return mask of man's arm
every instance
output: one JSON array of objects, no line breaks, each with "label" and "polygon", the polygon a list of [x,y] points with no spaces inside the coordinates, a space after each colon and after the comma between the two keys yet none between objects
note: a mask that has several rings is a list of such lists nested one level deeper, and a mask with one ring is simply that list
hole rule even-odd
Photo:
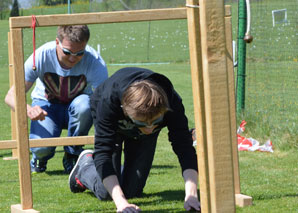
[{"label": "man's arm", "polygon": [[183,175],[185,183],[185,197],[184,208],[188,211],[192,210],[190,209],[196,209],[194,210],[200,211],[200,203],[198,199],[197,190],[198,175],[197,171],[196,171],[192,169],[186,169],[183,173]]},{"label": "man's arm", "polygon": [[117,208],[117,212],[121,212],[125,213],[126,212],[139,212],[141,211],[139,207],[133,204],[129,204],[126,198],[125,197],[123,192],[121,188],[116,175],[112,175],[107,177],[103,180],[103,183],[105,187],[109,193],[113,200]]},{"label": "man's arm", "polygon": [[[42,109],[41,107],[37,106],[31,107],[31,106],[27,104],[27,116],[32,120],[44,120],[46,115],[47,115],[47,112]],[[14,111],[15,111],[15,100],[14,96],[15,92],[15,89],[14,84],[9,90],[6,95],[5,99],[5,103]],[[25,93],[27,93],[32,86],[33,84],[33,82],[29,82],[25,81]]]}]

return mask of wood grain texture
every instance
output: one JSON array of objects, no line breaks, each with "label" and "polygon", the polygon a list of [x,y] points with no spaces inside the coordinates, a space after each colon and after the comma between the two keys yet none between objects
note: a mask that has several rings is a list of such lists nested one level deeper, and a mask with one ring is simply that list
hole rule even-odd
[{"label": "wood grain texture", "polygon": [[205,100],[206,122],[208,149],[208,158],[211,205],[211,212],[226,212],[230,213],[235,212],[234,176],[233,167],[231,136],[230,109],[228,82],[226,50],[225,25],[224,18],[225,13],[223,0],[199,0],[200,10],[200,22],[201,36],[202,54],[203,76]]},{"label": "wood grain texture", "polygon": [[32,197],[32,188],[30,166],[29,152],[28,125],[27,121],[26,100],[25,90],[24,69],[24,62],[22,29],[11,29],[10,33],[11,33],[12,44],[13,60],[14,79],[15,91],[15,101],[16,105],[15,109],[16,121],[16,138],[18,150],[19,176],[21,196],[21,201],[22,209],[32,209],[33,204]]},{"label": "wood grain texture", "polygon": [[[202,64],[201,41],[200,28],[199,9],[194,7],[188,7],[187,10],[188,32],[189,40],[190,62],[191,66],[192,86],[193,95],[194,111],[196,131],[197,148],[197,152],[199,175],[200,197],[201,207],[204,212],[211,212],[210,199],[209,172],[208,167],[207,137],[206,134],[206,122],[205,111],[204,90]],[[198,0],[186,0],[187,5],[198,5]]]},{"label": "wood grain texture", "polygon": [[228,85],[229,95],[230,107],[230,111],[231,133],[231,137],[232,151],[233,157],[234,179],[234,184],[235,194],[240,194],[240,180],[239,165],[238,150],[237,135],[236,114],[235,92],[235,82],[234,73],[233,54],[232,33],[232,29],[231,16],[226,16],[225,19],[226,42],[227,52],[227,63]]},{"label": "wood grain texture", "polygon": [[[10,87],[13,85],[14,79],[13,60],[12,47],[12,40],[10,34],[10,32],[8,32],[8,50],[9,68],[9,77]],[[16,139],[16,125],[15,112],[12,110],[10,110],[11,118],[11,139]],[[17,153],[17,149],[15,148],[16,149],[12,149],[12,156],[11,158],[7,158],[5,159],[9,159],[13,160],[17,159],[18,155]]]},{"label": "wood grain texture", "polygon": [[[139,10],[126,11],[106,12],[88,13],[72,14],[50,15],[44,15],[36,16],[36,27],[51,26],[67,25],[82,24],[89,24],[112,23],[132,22],[147,21],[161,20],[182,19],[186,19],[186,12],[185,8],[171,8],[169,9],[161,9]],[[24,17],[14,17],[10,18],[11,22],[10,24],[10,28],[30,28],[31,26],[32,16],[26,16]]]},{"label": "wood grain texture", "polygon": [[[153,9],[147,10],[120,11],[110,12],[83,13],[77,14],[70,14],[48,15],[40,15],[36,16],[36,27],[57,26],[63,25],[86,24],[96,24],[113,23],[134,22],[147,21],[162,20],[185,19],[187,18],[186,10],[185,6],[181,8]],[[24,16],[20,17],[10,17],[10,28],[31,28],[32,18],[31,16]],[[230,15],[231,11],[226,9],[226,15]]]},{"label": "wood grain texture", "polygon": [[[81,145],[94,144],[94,136],[78,136],[74,137],[65,137],[49,138],[33,139],[29,139],[29,147],[45,147],[58,146],[77,145]],[[3,141],[0,141],[0,150],[3,149],[12,149],[17,148],[17,141],[15,140],[7,140]]]}]

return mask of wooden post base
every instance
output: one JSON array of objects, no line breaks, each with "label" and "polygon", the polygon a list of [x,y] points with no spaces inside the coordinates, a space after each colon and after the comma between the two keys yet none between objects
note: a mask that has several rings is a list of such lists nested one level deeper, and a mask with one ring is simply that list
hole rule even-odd
[{"label": "wooden post base", "polygon": [[12,156],[10,157],[4,157],[3,160],[17,160],[18,158],[18,156],[17,149],[12,149]]},{"label": "wooden post base", "polygon": [[237,206],[242,207],[248,206],[252,205],[252,197],[246,195],[240,194],[235,194],[235,201]]},{"label": "wooden post base", "polygon": [[15,205],[11,205],[11,213],[20,213],[24,212],[27,213],[38,213],[41,211],[37,211],[33,209],[29,209],[23,210],[21,204],[17,204]]},{"label": "wooden post base", "polygon": [[15,157],[11,156],[13,157],[4,157],[3,160],[17,160],[18,158],[19,157]]}]

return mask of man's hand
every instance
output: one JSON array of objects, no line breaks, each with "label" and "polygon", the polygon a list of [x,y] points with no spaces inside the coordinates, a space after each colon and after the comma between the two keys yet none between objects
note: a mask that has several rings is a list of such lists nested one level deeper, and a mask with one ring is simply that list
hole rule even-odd
[{"label": "man's hand", "polygon": [[194,210],[200,212],[201,208],[200,210],[200,202],[199,202],[197,197],[193,196],[186,196],[185,198],[184,207],[186,211]]},{"label": "man's hand", "polygon": [[42,107],[35,105],[37,106],[31,107],[27,105],[27,116],[33,121],[39,120],[41,121],[45,120],[45,116],[47,116],[47,112],[41,108]]}]

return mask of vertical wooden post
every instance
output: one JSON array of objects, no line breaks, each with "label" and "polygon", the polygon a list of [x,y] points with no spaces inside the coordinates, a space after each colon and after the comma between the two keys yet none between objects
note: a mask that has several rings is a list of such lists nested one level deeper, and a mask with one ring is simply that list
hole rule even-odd
[{"label": "vertical wooden post", "polygon": [[21,201],[21,210],[19,205],[15,205],[11,206],[12,211],[19,212],[22,210],[29,210],[33,208],[32,189],[31,174],[30,169],[29,148],[28,125],[27,121],[26,100],[25,90],[24,69],[24,63],[23,44],[22,31],[21,27],[16,29],[10,29],[12,42],[13,64],[14,76],[15,98],[16,107],[15,108],[15,114],[17,122],[16,125],[16,137],[18,154],[19,172],[20,187]]},{"label": "vertical wooden post", "polygon": [[211,212],[225,212],[230,213],[235,212],[234,175],[233,169],[231,125],[230,120],[230,106],[227,67],[225,30],[224,13],[224,0],[199,0],[200,10],[200,22],[201,36],[202,56],[203,78],[204,86],[207,138],[207,142],[210,190]]},{"label": "vertical wooden post", "polygon": [[234,176],[235,201],[236,205],[242,207],[252,205],[252,197],[245,195],[241,194],[240,175],[239,168],[238,147],[237,138],[236,113],[235,90],[235,84],[233,58],[232,34],[231,12],[231,8],[230,5],[225,7],[226,10],[225,15],[226,13],[225,20],[226,37],[227,55],[227,61],[228,77],[230,108],[231,133],[232,151],[233,160]]},{"label": "vertical wooden post", "polygon": [[210,199],[210,191],[209,180],[208,161],[206,127],[205,107],[204,96],[203,74],[202,65],[201,42],[200,28],[199,17],[199,11],[198,0],[186,0],[187,11],[188,31],[189,42],[190,58],[191,69],[192,83],[193,96],[194,110],[196,131],[197,147],[199,174],[200,199],[202,211],[205,212],[211,212]]},{"label": "vertical wooden post", "polygon": [[231,11],[231,7],[226,5],[225,10],[226,8],[225,25],[226,38],[227,56],[227,63],[228,85],[229,92],[230,110],[231,132],[232,151],[233,155],[234,178],[234,182],[235,194],[239,194],[240,192],[240,180],[239,169],[238,150],[237,137],[236,114],[235,93],[235,86],[234,71],[233,56],[232,35]]},{"label": "vertical wooden post", "polygon": [[[8,56],[9,62],[9,76],[10,88],[13,84],[14,79],[13,68],[13,63],[12,46],[12,40],[10,34],[10,32],[8,32],[8,50],[9,58]],[[15,113],[12,109],[11,111],[11,139],[16,139],[16,126]],[[12,156],[10,157],[6,157],[2,159],[6,160],[13,160],[17,159],[17,149],[12,149]]]}]

